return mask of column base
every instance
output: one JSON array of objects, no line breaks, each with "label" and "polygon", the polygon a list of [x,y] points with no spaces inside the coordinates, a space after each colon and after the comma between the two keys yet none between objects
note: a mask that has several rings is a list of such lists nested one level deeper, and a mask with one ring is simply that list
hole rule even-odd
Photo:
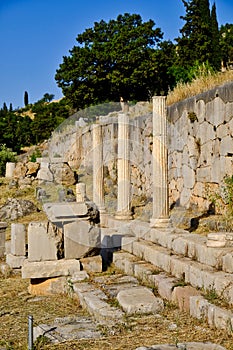
[{"label": "column base", "polygon": [[150,221],[150,227],[164,228],[168,228],[171,227],[171,222],[170,218],[155,218],[157,219],[151,218]]},{"label": "column base", "polygon": [[115,214],[115,218],[119,220],[132,220],[133,218],[132,213],[129,211],[121,211],[123,212],[118,212]]}]

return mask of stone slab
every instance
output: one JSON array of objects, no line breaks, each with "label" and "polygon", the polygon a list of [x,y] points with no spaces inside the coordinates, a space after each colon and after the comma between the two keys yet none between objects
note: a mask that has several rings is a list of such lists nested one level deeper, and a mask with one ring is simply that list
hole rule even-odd
[{"label": "stone slab", "polygon": [[81,217],[86,216],[88,212],[88,208],[85,202],[71,202],[67,203],[57,203],[51,204],[53,203],[48,203],[44,205],[44,208],[48,216],[54,219],[56,219],[54,218],[61,219],[78,218]]},{"label": "stone slab", "polygon": [[11,252],[13,255],[20,256],[25,256],[26,254],[26,232],[25,225],[16,223],[18,224],[13,223],[15,224],[11,224]]},{"label": "stone slab", "polygon": [[129,315],[140,313],[141,314],[158,313],[162,311],[164,307],[163,302],[161,298],[156,298],[154,294],[153,294],[151,290],[145,287],[140,286],[132,288],[122,290],[118,293],[117,298],[118,302],[125,312]]},{"label": "stone slab", "polygon": [[51,224],[49,226],[48,222],[30,222],[28,228],[28,261],[43,261],[58,260],[58,246],[61,239],[53,230]]},{"label": "stone slab", "polygon": [[63,260],[51,261],[33,262],[25,261],[22,267],[22,278],[29,278],[33,279],[48,278],[63,276],[72,276],[79,271],[80,271],[80,263],[79,261],[74,259],[67,260],[61,259]]},{"label": "stone slab", "polygon": [[79,316],[75,317],[66,317],[56,318],[52,324],[41,324],[33,328],[33,337],[35,342],[39,336],[43,336],[46,331],[46,337],[53,343],[63,343],[65,339],[67,341],[71,341],[81,339],[96,339],[102,336],[101,332],[98,328],[98,324],[94,323],[91,317],[85,316]]}]

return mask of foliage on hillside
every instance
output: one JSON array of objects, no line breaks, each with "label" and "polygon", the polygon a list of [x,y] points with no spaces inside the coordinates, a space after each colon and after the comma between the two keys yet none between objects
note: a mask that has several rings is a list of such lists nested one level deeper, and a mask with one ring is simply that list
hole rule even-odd
[{"label": "foliage on hillside", "polygon": [[72,112],[65,99],[63,99],[58,102],[53,102],[49,103],[45,97],[50,94],[45,94],[43,98],[34,104],[27,104],[25,107],[18,110],[13,110],[11,105],[9,109],[5,103],[0,110],[0,144],[2,144],[16,152],[20,152],[21,148],[39,143],[51,137],[51,132],[63,122]]}]

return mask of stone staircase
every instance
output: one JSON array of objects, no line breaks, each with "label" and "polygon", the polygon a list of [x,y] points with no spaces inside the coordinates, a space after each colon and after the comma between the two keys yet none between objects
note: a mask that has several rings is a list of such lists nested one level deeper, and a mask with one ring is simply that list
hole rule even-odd
[{"label": "stone staircase", "polygon": [[126,223],[123,225],[111,218],[109,222],[112,228],[116,230],[115,236],[111,233],[112,237],[121,237],[121,250],[113,252],[113,262],[118,269],[122,270],[125,274],[134,276],[143,283],[158,290],[160,297],[167,300],[178,304],[181,310],[185,310],[189,312],[191,316],[201,319],[206,319],[209,325],[218,329],[226,329],[230,332],[232,332],[233,325],[233,247],[212,248],[207,246],[207,237],[177,229],[152,229],[148,223],[137,220]]}]

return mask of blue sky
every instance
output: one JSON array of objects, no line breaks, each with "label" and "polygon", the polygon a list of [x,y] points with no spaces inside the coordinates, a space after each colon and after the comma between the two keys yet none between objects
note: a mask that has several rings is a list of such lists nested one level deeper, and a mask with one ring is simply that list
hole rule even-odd
[{"label": "blue sky", "polygon": [[[68,55],[70,50],[76,44],[75,40],[78,34],[83,32],[87,28],[92,27],[95,21],[114,19],[120,14],[129,13],[139,13],[145,21],[153,19],[157,27],[161,28],[165,39],[173,39],[179,35],[179,31],[184,22],[179,18],[185,12],[182,0],[84,0],[0,0],[0,43],[1,47],[0,62],[0,108],[5,101],[9,107],[12,102],[13,108],[22,107],[24,103],[24,92],[27,91],[29,95],[29,102],[33,103],[43,97],[44,93],[54,94],[56,100],[62,96],[61,90],[57,87],[54,77],[56,70],[63,61],[63,57]],[[233,23],[233,0],[216,0],[217,12],[219,25],[227,23]]]}]

